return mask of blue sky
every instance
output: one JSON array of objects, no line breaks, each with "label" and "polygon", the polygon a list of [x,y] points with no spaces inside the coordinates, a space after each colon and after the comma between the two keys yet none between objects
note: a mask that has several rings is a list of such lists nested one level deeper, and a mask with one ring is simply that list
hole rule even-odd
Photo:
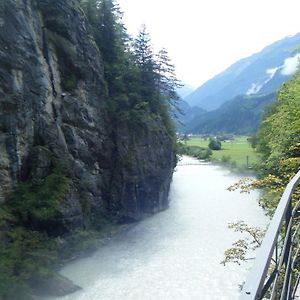
[{"label": "blue sky", "polygon": [[300,0],[187,0],[183,1],[173,0],[117,0],[124,14],[124,23],[131,35],[136,35],[141,25],[145,24],[151,36],[154,48],[158,50],[163,47],[167,49],[176,67],[178,77],[188,84],[197,87],[239,59],[259,51],[264,47],[286,36],[300,32],[300,24],[299,20]]}]

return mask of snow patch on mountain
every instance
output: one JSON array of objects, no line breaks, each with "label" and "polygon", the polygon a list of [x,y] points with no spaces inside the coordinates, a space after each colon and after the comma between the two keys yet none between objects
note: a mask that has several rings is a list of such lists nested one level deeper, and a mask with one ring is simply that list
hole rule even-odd
[{"label": "snow patch on mountain", "polygon": [[263,83],[252,83],[251,87],[247,90],[246,95],[250,95],[257,94],[262,88],[265,85],[271,80],[272,80],[278,70],[282,68],[280,67],[274,67],[276,68],[271,68],[266,70],[266,75],[267,73],[268,77]]},{"label": "snow patch on mountain", "polygon": [[252,83],[251,87],[247,90],[246,95],[251,95],[259,93],[262,88],[270,81],[273,79],[279,69],[282,75],[286,76],[290,76],[294,74],[297,70],[300,63],[300,53],[298,53],[292,57],[286,58],[281,66],[272,68],[266,70],[266,75],[267,73],[268,77],[265,81],[262,82]]},{"label": "snow patch on mountain", "polygon": [[263,86],[263,84],[252,83],[251,87],[250,87],[246,93],[246,95],[251,95],[256,94],[260,91]]}]

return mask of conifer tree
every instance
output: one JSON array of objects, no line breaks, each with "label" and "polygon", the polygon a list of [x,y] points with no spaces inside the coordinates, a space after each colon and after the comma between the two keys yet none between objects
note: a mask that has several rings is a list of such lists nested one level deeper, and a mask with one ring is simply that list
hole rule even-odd
[{"label": "conifer tree", "polygon": [[135,40],[134,39],[133,45],[135,61],[140,72],[140,93],[142,98],[150,103],[150,106],[154,112],[157,112],[155,102],[156,93],[155,88],[156,90],[155,79],[155,65],[154,56],[151,44],[151,40],[149,35],[144,24],[141,28],[139,33]]},{"label": "conifer tree", "polygon": [[172,63],[169,57],[167,50],[163,48],[159,52],[156,57],[156,65],[157,83],[157,87],[159,95],[166,101],[167,101],[169,105],[176,108],[178,100],[180,99],[177,93],[177,89],[182,86],[181,82],[177,78],[175,72],[175,67]]},{"label": "conifer tree", "polygon": [[116,5],[114,0],[83,0],[83,6],[87,16],[92,26],[95,41],[101,53],[104,63],[104,70],[106,82],[108,83],[109,95],[115,96],[122,92],[126,91],[123,84],[123,78],[125,67],[126,42],[128,38],[126,31],[121,20],[122,15],[117,4]]}]

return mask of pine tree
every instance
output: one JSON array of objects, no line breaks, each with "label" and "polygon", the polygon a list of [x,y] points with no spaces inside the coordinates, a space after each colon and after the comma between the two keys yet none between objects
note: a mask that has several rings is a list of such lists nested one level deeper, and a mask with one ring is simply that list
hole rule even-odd
[{"label": "pine tree", "polygon": [[122,16],[118,6],[114,0],[86,0],[82,3],[89,21],[92,26],[94,38],[103,58],[104,66],[105,79],[108,85],[109,95],[114,97],[120,93],[126,91],[123,83],[123,78],[125,71],[125,64],[126,58],[125,58],[128,36],[121,20]]},{"label": "pine tree", "polygon": [[177,104],[180,99],[177,93],[177,89],[182,86],[181,82],[177,78],[175,72],[175,68],[174,64],[172,64],[168,54],[167,50],[163,48],[163,49],[159,51],[158,55],[156,57],[156,63],[157,85],[157,89],[160,96],[173,108],[177,108]]},{"label": "pine tree", "polygon": [[151,44],[151,40],[149,34],[147,33],[145,25],[143,25],[136,39],[134,40],[133,45],[134,52],[135,62],[140,72],[140,92],[141,96],[144,100],[149,102],[151,107],[154,112],[156,112],[155,103],[156,92],[155,91],[156,86],[155,83],[155,65],[154,56]]}]

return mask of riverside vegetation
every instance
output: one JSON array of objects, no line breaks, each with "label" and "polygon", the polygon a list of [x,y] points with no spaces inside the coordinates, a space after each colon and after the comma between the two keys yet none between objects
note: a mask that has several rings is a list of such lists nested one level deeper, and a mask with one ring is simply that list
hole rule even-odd
[{"label": "riverside vegetation", "polygon": [[[259,203],[267,215],[272,217],[276,209],[282,194],[286,186],[294,176],[300,170],[300,71],[298,71],[291,80],[283,85],[280,89],[277,95],[277,100],[270,106],[265,114],[261,125],[257,133],[257,151],[260,155],[260,163],[256,170],[258,175],[258,179],[244,179],[229,188],[229,190],[241,189],[242,192],[248,192],[254,189],[262,189],[262,194]],[[249,250],[253,250],[260,246],[264,233],[262,229],[249,226],[243,222],[236,222],[228,226],[238,232],[248,233],[249,238],[237,241],[233,246],[225,252],[225,258],[222,263],[234,262],[237,263],[249,259]],[[300,188],[298,187],[293,194],[292,200],[293,206],[299,201],[300,193]],[[294,276],[298,276],[300,267],[299,260],[294,270]],[[296,243],[300,243],[299,237]],[[293,230],[297,229],[293,226]]]},{"label": "riverside vegetation", "polygon": [[204,159],[223,164],[234,169],[242,171],[255,168],[258,161],[258,155],[257,151],[253,148],[249,142],[249,138],[245,136],[241,137],[236,137],[232,139],[220,141],[221,145],[221,149],[212,149],[209,147],[210,139],[208,138],[199,138],[193,137],[184,141],[180,142],[179,148],[182,154],[190,155],[199,159]]},{"label": "riverside vegetation", "polygon": [[176,140],[175,129],[169,113],[179,99],[175,91],[180,85],[167,52],[164,48],[156,54],[152,50],[150,37],[144,26],[135,38],[130,37],[123,26],[121,13],[116,2],[112,0],[53,1],[48,0],[26,1],[7,0],[0,4],[1,27],[0,34],[1,51],[0,56],[0,109],[4,116],[0,118],[0,277],[0,299],[11,300],[31,299],[33,291],[61,295],[79,288],[68,283],[55,274],[61,263],[95,247],[102,237],[112,232],[117,225],[138,220],[168,207],[168,194],[173,171],[176,164],[175,146]]}]

